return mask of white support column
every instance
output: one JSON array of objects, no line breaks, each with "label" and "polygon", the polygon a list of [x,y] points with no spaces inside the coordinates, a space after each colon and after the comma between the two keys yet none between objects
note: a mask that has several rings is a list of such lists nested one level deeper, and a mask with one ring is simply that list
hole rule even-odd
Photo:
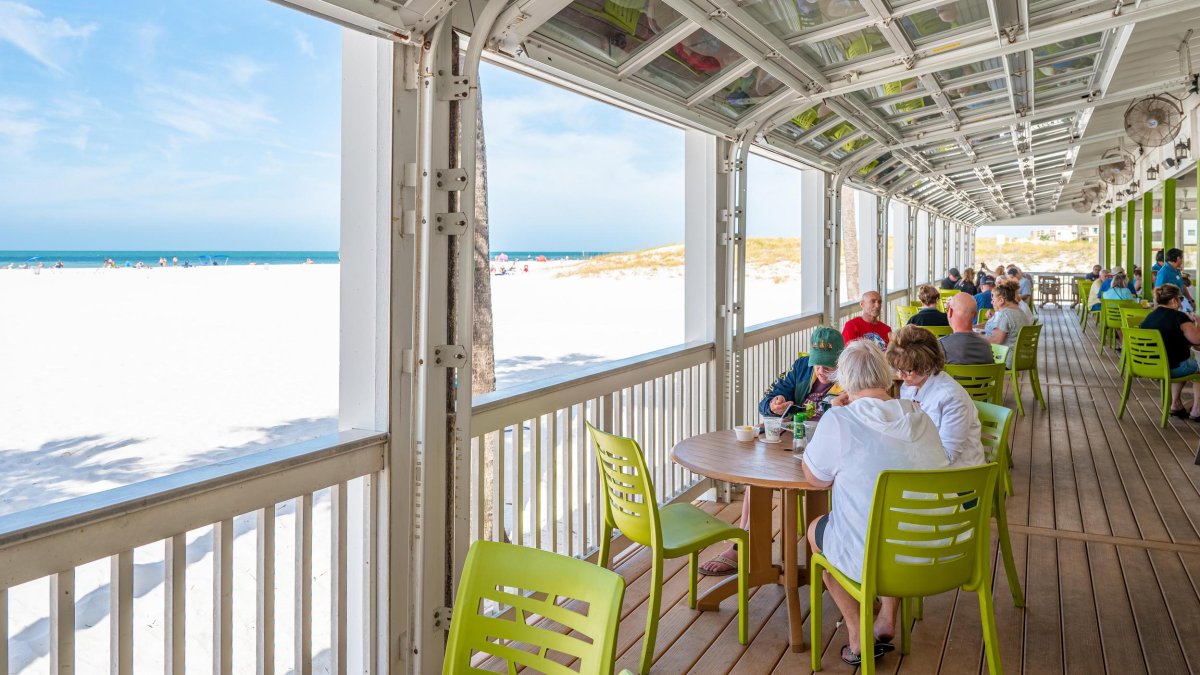
[{"label": "white support column", "polygon": [[[388,430],[388,374],[390,343],[389,286],[391,282],[391,220],[393,60],[393,43],[353,30],[342,30],[342,126],[340,258],[340,320],[339,429]],[[375,505],[367,498],[376,476],[352,482],[347,497],[347,634],[359,638],[359,647],[347,649],[347,672],[376,673],[382,664],[363,663],[364,657],[377,652],[379,644],[377,544],[371,527],[378,516],[370,511]],[[407,566],[407,559],[395,562]]]},{"label": "white support column", "polygon": [[934,279],[934,271],[936,268],[936,256],[937,222],[935,217],[927,211],[923,211],[925,223],[925,239],[927,239],[927,251],[923,276],[919,279],[919,283],[926,283]]},{"label": "white support column", "polygon": [[[859,261],[859,288],[864,292],[873,289],[879,290],[883,287],[878,282],[879,257],[877,247],[877,235],[879,216],[880,201],[875,194],[863,191],[854,191],[856,222],[848,225],[856,228],[860,251],[849,251],[848,254],[857,256]],[[850,298],[856,302],[859,298]]]},{"label": "white support column", "polygon": [[888,229],[889,225],[888,210],[890,198],[879,198],[873,196],[875,202],[874,253],[875,279],[873,288],[880,293],[886,315],[886,299],[889,289],[887,270],[888,266]]},{"label": "white support column", "polygon": [[918,209],[910,204],[905,204],[907,229],[906,233],[907,245],[906,249],[907,259],[907,266],[906,285],[909,291],[910,298],[918,280],[919,258],[918,233],[917,229],[918,221]]},{"label": "white support column", "polygon": [[825,267],[828,261],[825,249],[826,244],[825,221],[825,173],[818,170],[804,170],[801,174],[801,246],[803,283],[801,290],[801,309],[804,314],[824,311],[825,295],[824,291]]},{"label": "white support column", "polygon": [[685,176],[685,224],[684,243],[685,265],[685,341],[713,341],[719,335],[718,324],[723,323],[722,311],[723,299],[724,268],[720,268],[723,227],[718,217],[717,198],[718,168],[717,139],[713,134],[695,130],[685,130]]},{"label": "white support column", "polygon": [[894,291],[909,286],[911,246],[909,222],[907,205],[894,199],[890,199],[888,209],[889,228],[888,233],[891,238],[891,246],[890,253],[892,260],[893,278],[890,290]]},{"label": "white support column", "polygon": [[837,313],[841,303],[840,294],[840,254],[842,243],[842,235],[841,182],[836,174],[824,173],[824,226],[826,261],[824,272],[824,287],[823,322],[827,325],[835,325],[837,318]]}]

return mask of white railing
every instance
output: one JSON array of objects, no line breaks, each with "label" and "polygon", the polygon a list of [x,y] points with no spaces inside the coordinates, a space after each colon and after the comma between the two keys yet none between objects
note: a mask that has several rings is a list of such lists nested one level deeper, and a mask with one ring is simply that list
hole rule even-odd
[{"label": "white railing", "polygon": [[744,382],[745,390],[743,418],[747,423],[757,423],[759,417],[758,404],[764,393],[772,384],[779,374],[790,369],[799,352],[807,352],[812,329],[821,324],[821,314],[808,314],[760,324],[747,329],[744,342]]},{"label": "white railing", "polygon": [[[162,673],[182,674],[199,636],[211,636],[210,664],[188,662],[187,671],[210,670],[219,675],[237,672],[276,672],[276,607],[288,607],[280,623],[291,632],[292,657],[279,659],[298,673],[312,673],[314,633],[328,649],[329,673],[345,673],[349,651],[369,663],[364,641],[347,642],[349,559],[372,560],[379,519],[368,514],[359,535],[349,537],[347,500],[349,487],[363,490],[364,505],[378,505],[378,473],[383,470],[387,435],[353,431],[296,444],[0,517],[0,670],[18,672],[34,661],[48,655],[50,673],[92,671],[103,658],[103,642],[76,645],[76,635],[107,618],[109,629],[107,669],[115,675],[130,675],[136,651],[139,662],[161,647]],[[49,586],[48,654],[23,654],[21,663],[10,657],[10,609],[24,622],[33,603],[29,590]],[[328,540],[327,578],[330,597],[315,599],[324,612],[314,610],[314,531]],[[292,593],[276,604],[277,565],[290,557],[290,566],[280,576],[291,580]],[[162,598],[161,612],[152,611],[153,621],[144,621],[145,605],[134,598],[152,593]],[[187,604],[212,608],[206,625],[189,625]],[[377,591],[373,574],[362,574],[363,602],[372,603]],[[253,572],[234,567],[236,547],[242,560],[253,545]],[[234,627],[234,605],[241,617],[248,614],[253,632]],[[314,500],[328,506],[328,520],[314,518]],[[276,548],[276,530],[295,535]],[[85,653],[89,668],[76,668],[76,655]],[[194,530],[211,527],[211,536],[191,537]],[[234,639],[245,642],[234,660]],[[353,541],[365,549],[348,556]],[[314,625],[313,618],[326,618],[327,625]],[[107,574],[94,568],[107,562]]]},{"label": "white railing", "polygon": [[838,320],[834,323],[840,331],[850,319],[861,316],[862,312],[860,302],[856,300],[855,301],[844,303],[839,307],[836,315]]},{"label": "white railing", "polygon": [[[1068,307],[1078,302],[1078,287],[1075,279],[1082,277],[1084,273],[1038,272],[1030,272],[1034,303],[1040,305],[1044,302],[1056,303],[1061,306]],[[1044,286],[1042,280],[1048,281],[1051,288]],[[1056,294],[1050,290],[1056,285],[1058,289]]]},{"label": "white railing", "polygon": [[889,292],[885,299],[885,311],[882,319],[895,327],[897,318],[897,307],[906,305],[911,301],[909,288]]},{"label": "white railing", "polygon": [[478,396],[472,410],[471,539],[503,540],[574,556],[589,556],[599,545],[600,520],[603,509],[594,456],[584,423],[636,439],[641,445],[661,504],[687,493],[704,480],[670,461],[670,450],[681,439],[716,428],[711,394],[718,388],[712,377],[713,343],[694,343],[580,371],[573,376]]}]

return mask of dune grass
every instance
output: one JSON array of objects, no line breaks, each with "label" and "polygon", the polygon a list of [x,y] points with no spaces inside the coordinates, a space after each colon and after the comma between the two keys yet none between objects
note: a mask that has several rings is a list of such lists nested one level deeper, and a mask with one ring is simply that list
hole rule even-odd
[{"label": "dune grass", "polygon": [[[585,277],[632,272],[653,272],[663,269],[682,269],[684,262],[684,249],[681,243],[635,251],[607,254],[589,259],[559,272],[559,276],[574,276]],[[747,249],[747,267],[765,267],[779,264],[797,265],[801,262],[800,238],[770,237],[749,237]]]}]

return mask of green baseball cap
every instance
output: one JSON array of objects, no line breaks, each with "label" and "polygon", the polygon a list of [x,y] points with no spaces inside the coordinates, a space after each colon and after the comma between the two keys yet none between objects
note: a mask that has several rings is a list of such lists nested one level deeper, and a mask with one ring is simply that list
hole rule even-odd
[{"label": "green baseball cap", "polygon": [[814,329],[810,342],[809,365],[836,368],[838,358],[845,347],[842,335],[832,327],[820,326]]}]

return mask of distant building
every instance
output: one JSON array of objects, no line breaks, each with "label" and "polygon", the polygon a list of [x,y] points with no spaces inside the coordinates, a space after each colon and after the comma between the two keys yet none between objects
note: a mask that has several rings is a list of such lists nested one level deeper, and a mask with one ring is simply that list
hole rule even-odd
[{"label": "distant building", "polygon": [[1055,241],[1059,242],[1082,241],[1098,241],[1100,229],[1098,225],[1078,225],[1076,226],[1057,226],[1031,230],[1030,239],[1034,241]]}]

